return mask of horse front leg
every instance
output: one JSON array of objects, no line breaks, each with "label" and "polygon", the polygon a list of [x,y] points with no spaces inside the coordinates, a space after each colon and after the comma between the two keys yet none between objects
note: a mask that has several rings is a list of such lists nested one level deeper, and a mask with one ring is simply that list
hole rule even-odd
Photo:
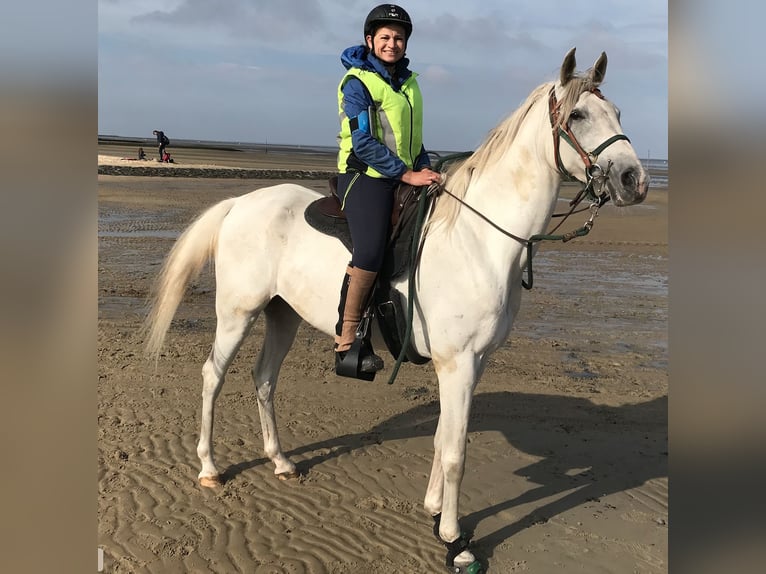
[{"label": "horse front leg", "polygon": [[265,453],[275,466],[274,473],[281,481],[298,477],[298,473],[293,462],[283,453],[277,429],[273,398],[281,365],[293,343],[301,318],[281,299],[274,299],[267,306],[264,313],[266,320],[266,330],[263,347],[252,371],[252,377],[255,385],[264,444]]},{"label": "horse front leg", "polygon": [[434,360],[439,381],[440,403],[441,412],[434,442],[435,450],[433,467],[425,502],[426,509],[434,515],[439,507],[442,514],[436,516],[435,530],[447,548],[447,565],[456,572],[472,574],[482,572],[482,567],[468,548],[468,539],[462,535],[459,524],[459,495],[464,472],[468,422],[474,389],[481,371],[477,357],[471,355],[459,356],[446,361]]},{"label": "horse front leg", "polygon": [[438,421],[433,443],[434,445],[434,456],[428,485],[424,501],[424,508],[433,517],[440,515],[442,508],[443,498],[444,476],[441,457],[441,415]]}]

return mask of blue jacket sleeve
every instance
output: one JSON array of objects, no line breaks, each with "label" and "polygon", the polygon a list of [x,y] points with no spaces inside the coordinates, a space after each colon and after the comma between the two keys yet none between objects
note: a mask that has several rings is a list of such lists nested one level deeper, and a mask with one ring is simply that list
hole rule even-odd
[{"label": "blue jacket sleeve", "polygon": [[[355,155],[362,161],[386,177],[398,179],[406,172],[407,168],[403,161],[396,156],[389,148],[369,134],[358,129],[352,132],[352,144]],[[360,80],[350,77],[342,87],[343,99],[343,111],[350,120],[357,116],[373,104],[368,92]]]},{"label": "blue jacket sleeve", "polygon": [[418,171],[426,167],[431,168],[431,163],[429,155],[428,155],[424,146],[422,146],[420,153],[415,160],[414,165],[414,171]]}]

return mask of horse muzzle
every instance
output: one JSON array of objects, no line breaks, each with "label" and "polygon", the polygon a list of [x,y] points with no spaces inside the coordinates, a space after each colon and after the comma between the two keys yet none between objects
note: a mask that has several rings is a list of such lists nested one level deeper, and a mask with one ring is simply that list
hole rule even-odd
[{"label": "horse muzzle", "polygon": [[638,204],[644,201],[648,192],[650,180],[649,173],[640,165],[637,167],[629,167],[617,173],[611,172],[606,186],[608,190],[614,205],[620,207]]}]

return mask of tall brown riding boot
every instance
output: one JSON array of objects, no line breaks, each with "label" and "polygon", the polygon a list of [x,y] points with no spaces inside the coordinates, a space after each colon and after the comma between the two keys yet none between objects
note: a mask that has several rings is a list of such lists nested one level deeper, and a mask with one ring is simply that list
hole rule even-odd
[{"label": "tall brown riding boot", "polygon": [[341,337],[348,289],[353,268],[353,267],[349,261],[343,280],[340,293],[340,297],[338,309],[338,320],[335,327],[335,349],[337,349]]},{"label": "tall brown riding boot", "polygon": [[[345,352],[349,350],[356,337],[356,331],[361,319],[362,314],[370,292],[374,285],[377,273],[364,270],[359,268],[348,267],[347,274],[341,293],[341,300],[339,308],[339,330],[336,326],[335,350],[337,354],[336,361],[344,359]],[[368,352],[361,357],[360,366],[360,372],[373,373],[383,368],[383,360],[372,352]],[[345,294],[345,303],[343,299]]]}]

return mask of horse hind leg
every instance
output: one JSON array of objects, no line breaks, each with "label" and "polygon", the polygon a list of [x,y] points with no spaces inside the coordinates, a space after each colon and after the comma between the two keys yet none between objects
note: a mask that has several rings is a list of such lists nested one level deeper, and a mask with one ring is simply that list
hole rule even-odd
[{"label": "horse hind leg", "polygon": [[261,351],[252,370],[252,376],[255,385],[264,444],[265,453],[275,466],[274,474],[281,480],[296,478],[298,474],[294,463],[287,458],[282,450],[278,435],[273,399],[279,373],[282,364],[294,341],[301,318],[285,301],[278,297],[271,301],[264,311],[266,322],[265,336]]},{"label": "horse hind leg", "polygon": [[215,401],[223,385],[226,373],[257,315],[255,315],[238,310],[225,313],[219,312],[217,322],[215,339],[210,353],[202,369],[203,384],[202,397],[201,429],[197,449],[197,454],[201,462],[201,470],[198,476],[200,486],[214,488],[222,485],[221,476],[214,462],[212,445]]}]

